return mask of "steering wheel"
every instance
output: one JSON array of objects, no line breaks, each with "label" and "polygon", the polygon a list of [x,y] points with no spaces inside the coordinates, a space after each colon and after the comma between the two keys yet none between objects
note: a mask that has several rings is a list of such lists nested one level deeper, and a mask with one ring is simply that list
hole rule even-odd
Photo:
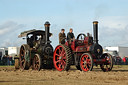
[{"label": "steering wheel", "polygon": [[85,34],[81,33],[77,36],[77,40],[84,40],[86,36]]}]

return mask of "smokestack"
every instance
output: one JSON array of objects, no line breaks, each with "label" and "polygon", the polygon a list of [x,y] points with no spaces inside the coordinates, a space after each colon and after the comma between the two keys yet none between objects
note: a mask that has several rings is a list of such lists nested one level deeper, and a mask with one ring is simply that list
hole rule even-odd
[{"label": "smokestack", "polygon": [[98,44],[98,21],[93,21],[93,31],[94,35],[93,33],[94,39],[94,43]]},{"label": "smokestack", "polygon": [[49,44],[50,42],[49,37],[51,36],[49,36],[50,24],[47,20],[44,25],[45,27],[45,38],[46,44]]}]

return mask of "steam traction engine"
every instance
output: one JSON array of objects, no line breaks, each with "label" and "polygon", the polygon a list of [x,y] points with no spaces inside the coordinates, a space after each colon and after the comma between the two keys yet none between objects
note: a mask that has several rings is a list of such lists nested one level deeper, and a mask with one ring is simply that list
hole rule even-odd
[{"label": "steam traction engine", "polygon": [[94,63],[96,66],[99,65],[100,65],[101,69],[105,72],[106,71],[111,71],[113,66],[112,60],[112,56],[111,55],[107,53],[103,54],[103,49],[101,45],[99,44],[98,43],[98,23],[99,22],[95,21],[93,23],[93,29],[94,37],[93,37],[88,33],[87,32],[87,36],[84,34],[80,34],[76,37],[78,38],[74,40],[70,43],[69,42],[71,41],[67,41],[65,44],[61,44],[56,47],[53,55],[53,59],[54,67],[59,71],[66,70],[67,72],[70,68],[70,65],[75,64],[77,69],[83,71],[91,71],[93,68]]},{"label": "steam traction engine", "polygon": [[32,30],[26,31],[21,33],[18,37],[25,37],[26,35],[27,43],[28,44],[25,44],[21,45],[19,57],[19,62],[21,70],[22,69],[29,69],[30,65],[33,69],[38,70],[40,70],[42,68],[52,68],[53,66],[53,48],[50,43],[52,42],[49,39],[49,37],[53,34],[49,33],[50,25],[50,24],[51,23],[47,22],[43,25],[45,26],[45,31],[41,30]]}]

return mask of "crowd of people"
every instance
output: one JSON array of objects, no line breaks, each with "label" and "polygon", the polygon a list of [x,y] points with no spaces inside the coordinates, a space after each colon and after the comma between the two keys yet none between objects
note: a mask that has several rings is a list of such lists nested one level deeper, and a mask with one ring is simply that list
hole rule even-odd
[{"label": "crowd of people", "polygon": [[13,61],[12,56],[6,55],[4,55],[2,59],[0,61],[0,65],[13,65]]},{"label": "crowd of people", "polygon": [[128,56],[124,56],[122,60],[123,60],[124,65],[128,65]]}]

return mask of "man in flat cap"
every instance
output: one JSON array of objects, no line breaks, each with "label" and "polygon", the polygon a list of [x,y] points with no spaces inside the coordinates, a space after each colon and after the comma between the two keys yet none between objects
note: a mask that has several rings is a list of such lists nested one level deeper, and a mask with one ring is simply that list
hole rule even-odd
[{"label": "man in flat cap", "polygon": [[61,29],[61,32],[59,34],[59,43],[61,44],[65,44],[65,42],[66,36],[64,32],[65,32],[65,29]]}]

